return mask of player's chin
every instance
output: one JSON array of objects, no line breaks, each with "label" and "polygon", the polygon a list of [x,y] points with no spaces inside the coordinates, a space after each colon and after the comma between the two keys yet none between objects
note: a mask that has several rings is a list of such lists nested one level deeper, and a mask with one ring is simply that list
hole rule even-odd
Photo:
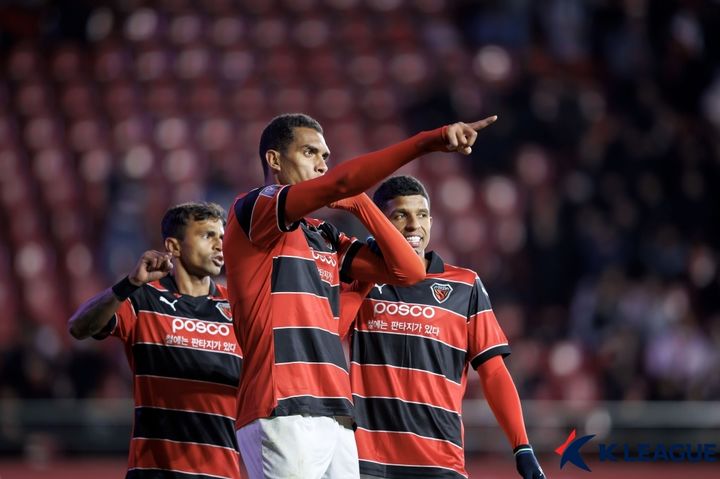
[{"label": "player's chin", "polygon": [[219,264],[215,262],[211,262],[210,264],[206,265],[205,269],[208,275],[211,276],[215,276],[219,275],[222,269],[223,264]]}]

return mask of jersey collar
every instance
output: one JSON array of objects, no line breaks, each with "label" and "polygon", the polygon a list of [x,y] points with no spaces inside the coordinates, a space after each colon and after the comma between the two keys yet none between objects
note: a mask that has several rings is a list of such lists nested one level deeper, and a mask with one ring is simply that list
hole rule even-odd
[{"label": "jersey collar", "polygon": [[437,274],[444,273],[445,269],[443,260],[438,254],[433,251],[431,251],[425,254],[425,258],[430,262],[427,269],[427,273],[432,274]]},{"label": "jersey collar", "polygon": [[[179,291],[173,276],[169,274],[159,280],[160,284],[166,289],[172,293],[178,295],[183,295]],[[217,296],[217,288],[215,282],[210,278],[209,296]]]}]

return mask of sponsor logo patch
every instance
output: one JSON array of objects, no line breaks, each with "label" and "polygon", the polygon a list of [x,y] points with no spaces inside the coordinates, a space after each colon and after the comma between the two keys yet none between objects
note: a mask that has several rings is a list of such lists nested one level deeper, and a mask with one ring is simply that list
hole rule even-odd
[{"label": "sponsor logo patch", "polygon": [[373,307],[373,312],[375,316],[381,315],[396,316],[414,317],[418,318],[433,319],[435,315],[435,311],[432,306],[398,303],[394,303],[376,302]]},{"label": "sponsor logo patch", "polygon": [[337,266],[337,261],[336,257],[337,257],[335,253],[330,253],[311,250],[313,258],[317,261],[335,267]]},{"label": "sponsor logo patch", "polygon": [[259,194],[266,197],[271,198],[273,198],[276,194],[282,187],[281,185],[271,185],[265,187],[261,190]]},{"label": "sponsor logo patch", "polygon": [[174,334],[181,331],[192,332],[196,332],[202,334],[227,336],[231,333],[230,325],[226,324],[218,324],[213,322],[209,322],[197,320],[174,318],[172,324],[172,330]]}]

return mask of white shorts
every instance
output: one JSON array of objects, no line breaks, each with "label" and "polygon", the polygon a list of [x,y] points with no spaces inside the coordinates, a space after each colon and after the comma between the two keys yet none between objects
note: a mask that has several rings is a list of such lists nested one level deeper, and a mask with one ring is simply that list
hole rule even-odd
[{"label": "white shorts", "polygon": [[359,479],[359,462],[352,424],[352,419],[348,417],[331,417],[296,415],[258,419],[237,430],[238,445],[250,479]]}]

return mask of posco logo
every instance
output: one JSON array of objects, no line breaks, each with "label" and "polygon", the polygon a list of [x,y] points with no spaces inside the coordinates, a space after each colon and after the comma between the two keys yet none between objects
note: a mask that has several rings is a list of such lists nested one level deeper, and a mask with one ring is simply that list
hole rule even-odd
[{"label": "posco logo", "polygon": [[179,331],[195,332],[203,334],[226,336],[230,335],[230,326],[227,324],[220,324],[211,322],[192,320],[183,320],[179,318],[173,318],[172,329],[174,334]]},{"label": "posco logo", "polygon": [[373,310],[375,315],[386,314],[392,316],[402,316],[423,317],[427,319],[432,319],[435,315],[435,311],[433,307],[429,306],[389,303],[378,302],[374,304]]},{"label": "posco logo", "polygon": [[312,249],[312,255],[314,259],[318,260],[323,263],[333,266],[333,267],[337,265],[337,262],[335,258],[335,254],[333,253],[318,252]]}]

